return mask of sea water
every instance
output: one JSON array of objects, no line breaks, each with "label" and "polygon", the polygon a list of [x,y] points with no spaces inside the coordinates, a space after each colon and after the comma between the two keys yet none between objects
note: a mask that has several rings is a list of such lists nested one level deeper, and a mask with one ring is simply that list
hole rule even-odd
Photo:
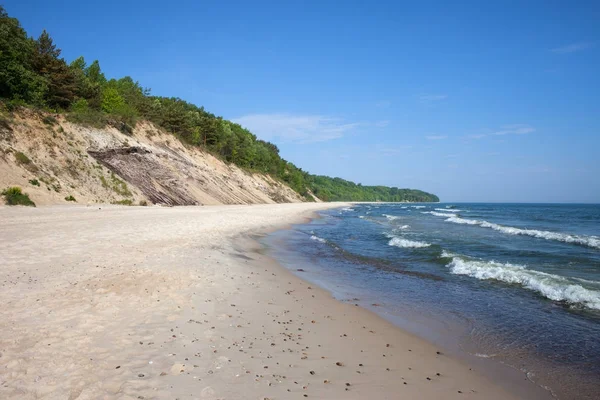
[{"label": "sea water", "polygon": [[528,379],[549,390],[561,399],[600,399],[600,205],[546,204],[436,204],[370,203],[321,212],[323,218],[276,233],[264,239],[274,257],[304,278],[329,290],[336,298],[369,308],[402,327],[438,344],[455,348],[471,357],[491,360],[519,370]]}]

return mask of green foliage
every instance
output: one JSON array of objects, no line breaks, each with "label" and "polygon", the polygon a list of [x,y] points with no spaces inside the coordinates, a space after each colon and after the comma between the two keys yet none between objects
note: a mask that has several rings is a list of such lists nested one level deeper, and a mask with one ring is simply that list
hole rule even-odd
[{"label": "green foliage", "polygon": [[1,193],[4,197],[7,205],[18,205],[31,206],[35,207],[35,203],[31,200],[27,194],[22,192],[22,189],[19,187],[9,187],[2,191]]},{"label": "green foliage", "polygon": [[57,119],[50,115],[46,115],[42,120],[43,123],[47,125],[52,126],[58,123]]},{"label": "green foliage", "polygon": [[38,180],[36,179],[33,179],[29,180],[29,183],[34,186],[40,186],[40,184]]},{"label": "green foliage", "polygon": [[88,105],[88,101],[85,99],[78,99],[71,105],[71,109],[66,118],[71,122],[87,126],[98,128],[102,128],[106,126],[107,122],[106,115],[100,111],[92,108]]},{"label": "green foliage", "polygon": [[19,98],[13,98],[6,102],[5,104],[7,111],[12,112],[22,107],[26,107],[29,105],[26,101]]},{"label": "green foliage", "polygon": [[76,202],[76,199],[71,195],[67,196],[65,198],[66,201],[75,202]]},{"label": "green foliage", "polygon": [[51,107],[57,109],[67,109],[75,98],[76,90],[75,77],[71,69],[70,70],[64,59],[60,58],[61,50],[57,48],[49,34],[44,30],[37,40],[34,43],[34,50],[32,60],[32,64],[33,70],[47,82],[47,92],[45,95],[46,104]]},{"label": "green foliage", "polygon": [[115,201],[110,204],[121,205],[126,205],[131,206],[133,204],[132,200],[128,199],[122,199],[124,200]]},{"label": "green foliage", "polygon": [[[128,125],[135,125],[137,113],[135,109],[128,103],[125,100],[118,88],[118,81],[111,80],[103,90],[102,93],[102,100],[101,107],[103,111],[120,121]],[[118,128],[125,133],[130,133],[131,129],[123,129],[122,125]]]},{"label": "green foliage", "polygon": [[110,186],[104,176],[100,176],[100,179],[103,187],[106,188],[110,188]]},{"label": "green foliage", "polygon": [[[89,106],[94,109],[98,110],[100,108],[101,100],[101,84],[97,82],[97,75],[100,74],[100,68],[97,61],[89,67],[86,67],[86,63],[83,57],[79,57],[70,64],[69,67],[74,77],[76,86],[76,95],[78,98],[71,107],[72,110],[75,104],[76,103],[83,100],[85,101],[86,109]],[[93,69],[93,73],[94,79],[90,78],[90,69]],[[104,82],[106,80],[101,78],[100,81]]]},{"label": "green foliage", "polygon": [[126,197],[130,197],[133,195],[132,194],[129,190],[127,185],[124,181],[120,179],[113,173],[111,173],[112,187],[113,191],[114,191],[118,194]]},{"label": "green foliage", "polygon": [[0,6],[0,98],[4,98],[14,100],[21,100],[29,104],[38,105],[43,105],[45,96],[47,89],[47,82],[34,71],[31,61],[34,54],[34,48],[33,43],[29,38],[17,19],[9,17],[2,6]]},{"label": "green foliage", "polygon": [[31,161],[24,153],[20,152],[16,152],[14,155],[16,160],[18,164],[26,165],[31,163]]},{"label": "green foliage", "polygon": [[419,190],[409,189],[401,189],[393,187],[379,186],[364,186],[338,178],[333,178],[325,176],[309,176],[308,183],[311,190],[317,197],[325,201],[383,201],[400,202],[404,201],[417,202],[435,202],[439,201],[437,196]]},{"label": "green foliage", "polygon": [[[148,120],[168,131],[189,145],[198,146],[224,160],[249,171],[265,173],[288,184],[295,191],[307,199],[312,199],[308,193],[309,189],[318,197],[327,201],[437,201],[437,197],[421,191],[380,186],[361,186],[342,179],[311,175],[280,157],[278,148],[274,144],[260,140],[253,134],[238,124],[214,115],[195,105],[178,98],[151,96],[149,89],[144,88],[130,77],[107,80],[97,60],[88,65],[82,56],[68,64],[60,57],[61,53],[45,30],[37,40],[29,39],[17,19],[10,18],[0,5],[0,98],[8,99],[7,108],[26,104],[70,111],[66,117],[72,122],[102,128],[108,123],[127,134],[132,134],[138,118]],[[124,196],[132,196],[125,183],[106,182],[102,177],[105,186]]]},{"label": "green foliage", "polygon": [[104,112],[109,113],[113,113],[125,107],[125,101],[116,88],[108,87],[103,90],[102,95],[102,100],[101,107]]},{"label": "green foliage", "polygon": [[89,80],[94,84],[102,86],[107,82],[105,75],[101,71],[100,65],[98,60],[95,60],[90,66],[85,69],[85,73]]},{"label": "green foliage", "polygon": [[89,111],[90,109],[87,99],[81,98],[72,103],[71,107],[71,111],[77,113],[85,113]]},{"label": "green foliage", "polygon": [[113,173],[111,173],[111,182],[107,181],[104,176],[99,176],[103,187],[112,190],[116,193],[122,196],[128,197],[132,197],[133,195],[124,181],[120,179]]}]

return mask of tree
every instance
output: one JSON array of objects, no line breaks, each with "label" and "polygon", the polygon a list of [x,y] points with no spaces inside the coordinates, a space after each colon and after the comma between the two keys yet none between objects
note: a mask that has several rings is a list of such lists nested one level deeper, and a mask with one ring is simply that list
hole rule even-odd
[{"label": "tree", "polygon": [[101,71],[100,65],[98,60],[95,60],[85,71],[86,75],[90,81],[99,85],[102,86],[106,84],[107,80],[105,76]]},{"label": "tree", "polygon": [[21,100],[34,105],[42,105],[47,91],[47,84],[45,80],[34,71],[31,64],[34,48],[25,31],[21,26],[18,20],[14,18],[10,18],[1,5],[0,7],[0,98],[14,99]]},{"label": "tree", "polygon": [[103,112],[110,113],[115,113],[122,109],[125,105],[125,101],[116,88],[108,87],[103,90],[102,95],[102,100],[101,107]]},{"label": "tree", "polygon": [[8,16],[0,5],[0,98],[40,106],[49,106],[60,110],[70,108],[72,120],[100,127],[115,120],[122,122],[121,129],[130,132],[138,117],[146,118],[191,145],[201,146],[228,161],[246,169],[263,172],[288,183],[290,187],[306,198],[308,189],[324,200],[368,201],[373,200],[402,201],[438,201],[437,196],[417,190],[392,188],[383,186],[364,186],[339,178],[311,175],[282,158],[276,145],[259,139],[244,127],[210,113],[203,108],[180,99],[154,96],[131,77],[107,80],[97,60],[87,66],[83,57],[79,57],[69,65],[60,57],[61,53],[48,33],[44,30],[37,40],[30,39],[17,20]]},{"label": "tree", "polygon": [[49,106],[64,109],[68,108],[75,97],[76,89],[75,76],[67,65],[64,59],[60,58],[61,50],[57,48],[49,34],[44,30],[40,36],[34,43],[34,50],[32,60],[32,66],[35,72],[46,79],[48,86],[48,90],[46,96],[46,102]]},{"label": "tree", "polygon": [[101,90],[100,85],[89,79],[86,73],[86,62],[82,56],[72,62],[69,67],[74,77],[76,89],[76,97],[80,99],[85,99],[87,104],[88,104],[95,109],[100,109],[101,101]]}]

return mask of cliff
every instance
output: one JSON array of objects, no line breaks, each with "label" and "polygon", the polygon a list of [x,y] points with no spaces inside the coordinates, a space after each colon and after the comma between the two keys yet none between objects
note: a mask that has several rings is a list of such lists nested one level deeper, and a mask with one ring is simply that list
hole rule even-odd
[{"label": "cliff", "polygon": [[149,122],[139,122],[129,135],[112,126],[98,129],[77,125],[67,121],[63,115],[46,114],[24,108],[0,121],[0,188],[19,185],[37,205],[68,203],[69,195],[79,203],[159,204],[171,205],[238,204],[298,202],[304,200],[289,187],[267,175],[243,170],[232,164],[228,164],[195,146],[186,146],[175,137]]}]

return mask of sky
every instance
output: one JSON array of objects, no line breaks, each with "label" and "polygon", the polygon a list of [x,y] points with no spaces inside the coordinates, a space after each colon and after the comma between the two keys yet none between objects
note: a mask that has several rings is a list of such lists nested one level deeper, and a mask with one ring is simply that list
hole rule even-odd
[{"label": "sky", "polygon": [[170,1],[65,1],[0,0],[10,15],[18,18],[30,35],[36,37],[46,28],[68,62],[82,55],[89,63],[97,58],[108,78],[130,76],[157,95],[179,97],[247,127],[259,137],[277,144],[283,157],[310,173],[337,176],[367,185],[385,185],[420,189],[437,194],[443,202],[600,202],[600,1],[437,1]]}]

